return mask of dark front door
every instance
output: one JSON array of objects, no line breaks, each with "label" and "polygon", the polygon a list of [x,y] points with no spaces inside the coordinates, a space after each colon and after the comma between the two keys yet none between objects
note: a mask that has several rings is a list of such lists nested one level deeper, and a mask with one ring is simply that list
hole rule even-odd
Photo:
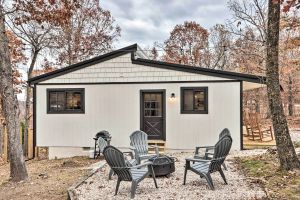
[{"label": "dark front door", "polygon": [[144,132],[148,134],[148,139],[163,140],[165,139],[165,90],[152,90],[147,91],[143,90],[142,92],[141,90],[141,128]]}]

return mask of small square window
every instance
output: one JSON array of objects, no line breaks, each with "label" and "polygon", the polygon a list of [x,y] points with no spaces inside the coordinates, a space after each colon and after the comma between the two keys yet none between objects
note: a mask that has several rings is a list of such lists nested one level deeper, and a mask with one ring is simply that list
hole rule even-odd
[{"label": "small square window", "polygon": [[208,114],[208,88],[206,87],[182,87],[181,90],[181,113],[184,114]]}]

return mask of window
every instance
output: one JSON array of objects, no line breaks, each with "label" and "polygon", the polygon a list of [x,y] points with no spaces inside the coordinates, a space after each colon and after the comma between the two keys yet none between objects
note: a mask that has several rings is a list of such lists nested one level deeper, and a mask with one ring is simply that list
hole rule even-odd
[{"label": "window", "polygon": [[84,113],[84,89],[48,89],[47,92],[47,113]]},{"label": "window", "polygon": [[184,114],[208,114],[208,87],[182,87],[181,90],[181,113]]}]

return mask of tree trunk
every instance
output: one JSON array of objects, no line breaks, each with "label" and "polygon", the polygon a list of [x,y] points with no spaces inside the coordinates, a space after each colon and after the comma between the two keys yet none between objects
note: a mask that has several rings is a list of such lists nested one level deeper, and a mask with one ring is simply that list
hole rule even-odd
[{"label": "tree trunk", "polygon": [[[31,112],[30,114],[31,108],[31,104],[30,100],[32,96],[31,88],[29,84],[27,84],[26,89],[26,95],[25,112],[24,129],[24,152],[25,156],[28,156],[28,131],[30,119]],[[34,50],[32,60],[27,74],[28,76],[28,80],[32,77],[32,73],[34,68],[39,51],[37,48],[34,48]]]},{"label": "tree trunk", "polygon": [[296,168],[300,168],[300,163],[298,159],[290,137],[289,132],[287,121],[284,113],[280,91],[278,57],[279,29],[280,15],[280,5],[279,1],[269,0],[268,7],[268,22],[267,45],[267,56],[266,67],[267,85],[267,89],[269,104],[273,125],[280,164],[282,169],[288,170]]},{"label": "tree trunk", "polygon": [[4,140],[2,139],[4,139],[3,135],[4,137],[4,130],[1,120],[0,121],[0,157],[2,157],[3,153],[3,146]]},{"label": "tree trunk", "polygon": [[24,180],[28,178],[27,170],[26,169],[22,148],[20,141],[20,126],[17,111],[18,106],[16,97],[14,93],[13,82],[12,66],[11,64],[8,43],[8,39],[5,33],[5,21],[2,4],[0,6],[0,91],[3,98],[3,114],[6,122],[8,134],[9,151],[10,163],[10,176],[13,181],[19,181]]},{"label": "tree trunk", "polygon": [[289,116],[293,116],[294,112],[293,111],[294,104],[293,106],[293,96],[292,85],[293,81],[292,83],[292,78],[290,74],[288,77],[288,110]]}]

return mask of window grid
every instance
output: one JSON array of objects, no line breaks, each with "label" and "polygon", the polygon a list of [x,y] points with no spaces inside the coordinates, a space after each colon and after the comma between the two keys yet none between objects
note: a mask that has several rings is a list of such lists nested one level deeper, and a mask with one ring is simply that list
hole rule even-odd
[{"label": "window grid", "polygon": [[[61,88],[57,89],[47,89],[47,113],[50,114],[66,114],[71,113],[69,114],[76,113],[83,113],[85,112],[84,93],[84,89],[82,88],[62,89]],[[60,94],[60,99],[58,98],[59,96]]]}]

